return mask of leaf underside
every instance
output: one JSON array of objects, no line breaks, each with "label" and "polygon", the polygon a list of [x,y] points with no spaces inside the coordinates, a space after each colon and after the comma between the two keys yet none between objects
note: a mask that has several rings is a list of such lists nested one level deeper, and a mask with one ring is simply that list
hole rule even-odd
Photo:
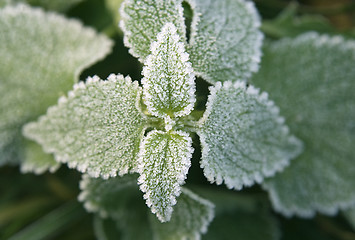
[{"label": "leaf underside", "polygon": [[180,38],[176,31],[175,26],[171,23],[167,23],[162,29],[162,31],[158,34],[157,41],[152,44],[151,47],[152,54],[148,56],[143,72],[144,77],[142,80],[144,90],[143,91],[145,103],[150,113],[158,117],[165,118],[167,117],[172,118],[188,115],[193,109],[195,101],[194,92],[195,94],[195,87],[193,71],[191,64],[188,60],[188,55],[184,49],[184,44],[180,42]]},{"label": "leaf underside", "polygon": [[300,153],[302,148],[300,142],[294,137],[289,134],[288,129],[283,123],[283,119],[278,115],[278,109],[272,102],[268,100],[266,93],[259,94],[259,91],[251,86],[247,87],[243,82],[237,82],[233,85],[230,81],[223,84],[217,82],[216,86],[211,88],[211,93],[208,100],[206,112],[199,122],[198,134],[199,134],[202,147],[202,153],[201,166],[204,170],[204,174],[209,181],[220,184],[224,181],[228,188],[240,189],[244,186],[250,186],[256,182],[260,183],[267,176],[271,176],[282,169],[289,164],[289,161]]},{"label": "leaf underside", "polygon": [[288,216],[296,214],[300,216],[309,217],[314,215],[316,211],[326,214],[334,214],[340,208],[344,208],[355,203],[355,167],[354,162],[355,150],[353,146],[355,141],[355,67],[355,41],[346,41],[340,37],[330,37],[313,33],[307,33],[295,39],[287,39],[276,42],[265,47],[264,60],[260,71],[253,79],[254,84],[269,92],[271,97],[280,108],[292,132],[305,143],[305,150],[303,154],[292,162],[291,166],[265,183],[265,188],[269,191],[275,209]]},{"label": "leaf underside", "polygon": [[136,157],[139,148],[140,140],[143,136],[146,125],[146,119],[139,108],[140,95],[142,91],[137,82],[132,82],[129,77],[125,78],[121,75],[110,75],[107,81],[103,81],[96,77],[88,79],[86,85],[82,82],[74,86],[74,90],[69,93],[67,98],[63,97],[58,101],[58,105],[49,108],[47,114],[39,118],[37,122],[27,124],[24,129],[25,136],[36,141],[41,144],[46,152],[54,154],[57,161],[67,163],[70,168],[75,168],[82,172],[87,172],[90,176],[107,178],[111,176],[121,175],[136,170]]},{"label": "leaf underside", "polygon": [[192,141],[188,134],[180,131],[167,133],[162,131],[155,130],[148,133],[141,145],[141,150],[139,156],[139,167],[138,171],[140,175],[138,182],[146,200],[147,205],[151,208],[152,212],[155,213],[161,222],[169,221],[173,210],[172,206],[176,204],[176,197],[180,195],[181,191],[181,186],[184,182],[191,164],[190,160],[193,152],[192,146]]},{"label": "leaf underside", "polygon": [[52,13],[46,13],[39,9],[28,7],[24,5],[19,5],[15,7],[8,6],[0,10],[0,55],[2,60],[0,66],[0,165],[9,162],[21,161],[24,154],[21,150],[22,140],[20,131],[23,124],[36,118],[45,112],[48,107],[56,102],[59,96],[69,90],[77,79],[81,70],[102,58],[110,51],[112,43],[106,37],[98,35],[91,29],[83,27],[78,21],[66,19],[59,15]]}]

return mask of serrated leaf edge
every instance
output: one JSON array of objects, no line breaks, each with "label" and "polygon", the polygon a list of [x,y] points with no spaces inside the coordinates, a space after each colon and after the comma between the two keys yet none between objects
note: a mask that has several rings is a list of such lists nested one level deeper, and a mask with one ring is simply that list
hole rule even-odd
[{"label": "serrated leaf edge", "polygon": [[[251,77],[253,73],[258,71],[260,67],[261,58],[262,54],[262,48],[264,36],[262,32],[258,30],[255,51],[254,55],[251,57],[252,63],[250,67],[250,72],[247,76],[247,78]],[[190,6],[193,12],[194,12],[193,17],[191,24],[191,28],[190,39],[188,45],[193,46],[195,40],[197,36],[197,31],[200,20],[201,13],[196,11],[196,4],[195,0],[185,0]],[[236,0],[240,2],[244,2],[247,10],[249,14],[253,19],[253,27],[258,28],[261,26],[261,19],[258,12],[255,6],[254,2],[241,0]],[[212,84],[215,84],[216,81],[207,73],[201,72],[195,70],[194,72],[196,76],[200,77]],[[247,79],[241,79],[246,82],[247,82]]]},{"label": "serrated leaf edge", "polygon": [[[140,190],[144,193],[143,197],[146,201],[147,206],[151,209],[152,213],[156,214],[156,215],[161,222],[166,222],[170,221],[171,215],[173,212],[173,206],[177,203],[176,199],[181,193],[181,185],[183,185],[187,176],[188,171],[191,165],[192,152],[193,154],[194,150],[192,147],[192,140],[188,133],[179,130],[175,131],[168,132],[173,134],[177,134],[183,137],[187,142],[187,146],[190,146],[185,153],[186,154],[182,161],[186,167],[185,170],[178,180],[174,190],[174,197],[172,200],[172,205],[167,207],[168,216],[169,217],[165,218],[159,214],[158,209],[155,208],[149,198],[149,193],[151,193],[147,190],[147,186],[144,181],[141,175],[138,178],[138,183]],[[149,140],[150,136],[155,133],[162,134],[168,134],[166,132],[159,130],[154,130],[148,133],[151,133],[141,141],[140,150],[138,157],[138,173],[142,174],[144,167],[143,162],[143,158],[145,150],[145,144],[147,140]]]},{"label": "serrated leaf edge", "polygon": [[91,57],[88,62],[79,66],[75,69],[74,76],[75,83],[79,80],[80,73],[85,69],[95,63],[103,59],[106,55],[112,51],[113,45],[113,41],[105,36],[97,32],[92,28],[85,26],[78,20],[74,19],[70,19],[60,14],[53,12],[45,12],[42,8],[36,7],[31,7],[22,3],[13,6],[12,5],[6,6],[2,9],[0,9],[0,12],[6,13],[12,15],[16,15],[20,13],[24,13],[44,19],[51,19],[60,24],[64,25],[64,26],[69,24],[73,27],[77,29],[78,32],[84,32],[89,35],[89,37],[93,38],[100,39],[101,45],[101,51],[96,53],[96,55]]},{"label": "serrated leaf edge", "polygon": [[[207,144],[205,144],[206,140],[206,136],[202,133],[202,129],[203,125],[207,120],[212,108],[217,95],[217,92],[224,89],[227,90],[234,88],[235,89],[240,89],[248,94],[256,97],[259,102],[265,102],[270,111],[276,118],[277,123],[282,124],[282,130],[285,135],[290,133],[288,126],[285,125],[285,118],[279,115],[280,109],[276,106],[274,102],[268,99],[268,95],[265,91],[260,94],[260,89],[256,88],[251,85],[247,86],[245,82],[241,81],[232,82],[230,81],[223,82],[225,83],[218,82],[213,86],[209,87],[210,93],[207,100],[206,109],[201,119],[197,122],[197,126],[196,131],[200,138],[201,148],[202,155],[200,163],[201,168],[205,167],[202,160],[207,158],[203,156],[207,156],[210,150]],[[261,175],[259,172],[253,173],[251,177],[241,179],[242,184],[237,184],[231,179],[227,179],[220,175],[216,176],[210,175],[206,175],[204,170],[204,174],[208,181],[220,185],[224,182],[229,189],[233,189],[240,190],[245,186],[250,186],[255,183],[262,183],[265,178],[274,176],[276,173],[280,172],[290,164],[292,157],[288,158],[285,158],[280,161],[277,166],[271,170],[268,170],[264,168],[261,169]],[[303,146],[302,142],[292,135],[288,137],[291,143],[292,142],[301,146],[300,152],[303,150]]]},{"label": "serrated leaf edge", "polygon": [[143,90],[143,98],[147,106],[149,112],[156,116],[162,118],[166,118],[170,116],[164,114],[160,114],[158,109],[152,105],[150,99],[154,98],[149,92],[151,85],[147,80],[146,76],[149,75],[150,68],[154,67],[153,66],[152,59],[154,57],[153,54],[156,50],[160,41],[164,38],[164,36],[167,32],[171,32],[171,38],[177,39],[178,54],[181,55],[182,60],[185,64],[185,68],[188,78],[186,82],[189,87],[188,93],[189,97],[188,102],[189,104],[182,110],[174,113],[174,117],[180,117],[185,116],[191,113],[194,108],[195,100],[195,90],[196,92],[195,83],[195,78],[194,71],[192,65],[189,61],[189,54],[186,52],[184,43],[180,42],[181,38],[177,33],[177,30],[174,24],[168,21],[163,27],[157,36],[157,41],[152,42],[150,48],[151,53],[146,59],[145,65],[143,68],[142,75],[143,73],[142,83],[144,87]]},{"label": "serrated leaf edge", "polygon": [[[65,105],[67,101],[68,101],[76,97],[76,93],[80,90],[86,89],[87,85],[104,84],[108,84],[112,82],[117,82],[117,80],[123,80],[128,84],[132,85],[135,90],[137,90],[136,103],[136,107],[138,111],[143,119],[147,119],[147,117],[142,111],[140,105],[140,101],[142,90],[137,81],[132,81],[129,76],[125,77],[119,74],[120,75],[111,74],[107,79],[107,81],[101,80],[98,76],[88,77],[85,83],[81,82],[74,84],[73,88],[74,89],[68,92],[67,96],[61,96],[58,100],[57,105],[52,106],[47,109],[47,113],[39,117],[37,121],[28,123],[22,128],[22,132],[24,136],[30,139],[34,140],[41,145],[44,152],[49,154],[53,154],[56,161],[60,163],[67,163],[69,168],[76,168],[79,172],[87,173],[92,177],[96,178],[100,176],[106,179],[109,177],[121,176],[125,174],[129,173],[129,169],[118,169],[118,172],[114,170],[107,175],[102,175],[97,172],[87,171],[88,166],[82,165],[75,161],[69,161],[68,156],[62,156],[57,154],[55,148],[49,147],[45,144],[45,139],[37,138],[38,137],[33,138],[31,132],[32,126],[35,126],[36,122],[40,122],[47,117],[46,116],[51,114],[51,112],[56,112],[58,107]],[[130,171],[135,173],[135,168]],[[142,134],[143,135],[145,129],[143,129]]]}]

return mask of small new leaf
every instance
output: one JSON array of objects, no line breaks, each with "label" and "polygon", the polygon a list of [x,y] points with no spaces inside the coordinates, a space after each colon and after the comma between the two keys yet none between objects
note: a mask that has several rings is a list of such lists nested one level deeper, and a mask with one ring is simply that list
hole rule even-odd
[{"label": "small new leaf", "polygon": [[152,43],[151,48],[151,55],[148,56],[143,72],[144,78],[142,79],[143,87],[143,97],[150,113],[158,117],[165,118],[169,117],[172,118],[188,115],[193,109],[195,101],[194,92],[195,94],[195,87],[193,71],[191,64],[188,60],[188,55],[185,51],[184,44],[180,42],[180,38],[176,31],[175,26],[171,23],[167,23],[162,29],[157,38],[157,42]]},{"label": "small new leaf", "polygon": [[69,167],[77,169],[82,172],[87,172],[90,176],[107,178],[111,176],[121,175],[136,170],[136,156],[139,150],[140,140],[143,136],[146,125],[146,118],[140,110],[139,105],[141,90],[137,82],[132,82],[129,77],[125,78],[120,75],[110,75],[107,81],[103,81],[96,77],[88,79],[86,85],[82,82],[74,86],[74,90],[69,93],[67,98],[63,97],[59,99],[58,105],[49,108],[47,114],[43,116],[36,122],[27,124],[24,128],[24,135],[40,143],[46,152],[55,154],[56,161],[67,163]]},{"label": "small new leaf", "polygon": [[157,35],[165,24],[171,22],[177,27],[177,31],[181,38],[181,42],[185,42],[185,30],[183,13],[182,0],[126,0],[122,3],[121,12],[121,19],[120,26],[124,33],[124,41],[126,46],[130,49],[130,53],[144,63],[146,58],[150,53],[150,47],[151,43],[157,40]]},{"label": "small new leaf", "polygon": [[147,135],[141,145],[141,150],[139,156],[139,167],[138,171],[140,174],[138,181],[141,190],[145,193],[144,196],[147,204],[157,216],[162,223],[170,220],[173,210],[172,206],[176,204],[176,197],[180,195],[181,191],[181,186],[184,182],[191,164],[190,160],[193,152],[192,141],[188,134],[180,131],[167,133],[162,131],[154,130]]},{"label": "small new leaf", "polygon": [[23,5],[19,5],[14,7],[10,6],[0,9],[0,54],[1,58],[0,73],[0,165],[6,162],[21,161],[23,157],[23,140],[21,136],[21,127],[27,122],[35,119],[46,111],[49,106],[53,105],[62,94],[68,91],[77,80],[81,71],[88,66],[102,58],[110,51],[112,43],[108,38],[99,35],[89,28],[85,28],[78,21],[66,19],[62,16],[52,13],[46,13],[41,10]]},{"label": "small new leaf", "polygon": [[266,93],[259,94],[259,90],[252,87],[246,87],[245,83],[237,81],[234,85],[230,82],[226,82],[222,85],[219,81],[214,87],[211,87],[211,93],[208,100],[206,112],[199,122],[198,133],[200,137],[202,148],[202,156],[201,165],[208,180],[220,184],[224,181],[228,188],[242,189],[243,185],[249,186],[256,182],[261,183],[264,177],[271,176],[282,169],[289,164],[289,161],[300,153],[302,148],[300,142],[295,138],[289,134],[288,130],[278,112],[278,108],[274,106],[273,102],[269,101]]},{"label": "small new leaf", "polygon": [[355,163],[355,150],[354,146],[355,138],[355,41],[347,41],[340,37],[331,37],[314,33],[308,33],[293,39],[285,39],[265,46],[264,59],[260,71],[253,79],[253,83],[269,92],[273,99],[280,108],[292,132],[305,143],[305,152],[292,162],[289,168],[263,184],[269,192],[275,209],[288,216],[295,214],[305,217],[311,217],[318,211],[325,214],[335,214],[339,208],[346,208],[355,204]]},{"label": "small new leaf", "polygon": [[260,21],[256,8],[252,2],[243,0],[188,0],[193,11],[193,17],[191,29],[191,36],[188,48],[188,52],[194,69],[197,75],[201,76],[206,80],[213,84],[219,81],[225,81],[233,79],[245,80],[258,70],[261,55],[262,33],[259,31]]}]

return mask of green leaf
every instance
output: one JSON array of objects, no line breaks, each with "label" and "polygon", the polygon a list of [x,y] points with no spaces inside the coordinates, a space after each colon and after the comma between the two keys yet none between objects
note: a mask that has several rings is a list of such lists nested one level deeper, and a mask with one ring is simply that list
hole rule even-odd
[{"label": "green leaf", "polygon": [[117,236],[120,236],[121,234],[116,223],[116,222],[111,219],[104,219],[96,215],[94,218],[93,226],[96,239],[99,240],[117,240]]},{"label": "green leaf", "polygon": [[85,28],[77,20],[69,20],[59,15],[52,13],[46,13],[39,9],[31,8],[24,5],[14,7],[8,6],[0,10],[0,55],[2,59],[0,67],[0,164],[19,161],[24,156],[20,148],[22,141],[20,130],[23,124],[36,118],[45,112],[48,106],[54,104],[61,95],[72,87],[73,83],[76,82],[82,70],[105,56],[111,49],[112,42],[105,37],[97,34],[91,29]]},{"label": "green leaf", "polygon": [[21,3],[26,3],[35,6],[39,6],[45,8],[46,10],[50,10],[55,11],[64,12],[68,10],[73,6],[85,0],[64,0],[66,1],[60,0],[49,0],[51,1],[45,0],[0,0],[0,8],[2,4],[3,5],[11,5],[9,4],[15,5]]},{"label": "green leaf", "polygon": [[140,110],[140,96],[142,91],[137,82],[132,82],[129,77],[125,78],[121,75],[110,75],[107,81],[102,81],[98,77],[88,78],[86,85],[82,82],[74,86],[74,90],[68,93],[68,97],[59,98],[58,105],[49,108],[47,114],[39,118],[37,122],[27,124],[24,129],[25,136],[36,141],[41,144],[46,152],[54,154],[57,161],[67,163],[70,168],[75,168],[81,172],[85,172],[94,177],[100,176],[104,178],[111,176],[121,175],[137,170],[136,159],[140,142],[147,124],[147,119]]},{"label": "green leaf", "polygon": [[155,217],[151,217],[152,228],[154,235],[154,239],[168,240],[193,239],[197,240],[201,238],[200,235],[206,233],[208,226],[212,220],[214,216],[214,205],[210,202],[198,196],[186,188],[182,188],[182,193],[178,199],[178,202],[175,208],[170,221],[166,223],[162,223],[158,221]]},{"label": "green leaf", "polygon": [[[151,239],[152,234],[150,229],[150,225],[148,221],[148,212],[137,185],[137,175],[128,174],[122,177],[117,177],[104,180],[99,178],[95,179],[91,178],[87,175],[84,175],[80,185],[82,191],[79,196],[79,200],[83,202],[86,209],[90,212],[98,213],[101,217],[105,218],[110,217],[116,222],[116,227],[121,230],[123,239]],[[139,231],[137,231],[138,225],[139,227]]]},{"label": "green leaf", "polygon": [[176,197],[180,195],[181,191],[181,186],[184,182],[191,164],[190,160],[193,152],[192,141],[187,133],[181,131],[168,133],[161,131],[155,130],[148,133],[141,145],[141,150],[139,154],[139,167],[138,171],[140,174],[138,181],[141,191],[145,193],[144,196],[147,204],[156,215],[161,222],[169,221],[173,210],[172,206],[176,204]]},{"label": "green leaf", "polygon": [[191,64],[188,60],[188,55],[184,49],[184,44],[180,42],[179,34],[177,35],[175,26],[171,23],[167,23],[162,29],[162,30],[157,37],[157,42],[154,42],[151,46],[152,54],[148,56],[143,71],[144,78],[142,79],[143,87],[143,97],[149,112],[157,117],[166,118],[173,118],[188,115],[193,109],[195,101],[195,87],[193,71]]},{"label": "green leaf", "polygon": [[150,47],[151,43],[157,40],[157,35],[165,24],[171,22],[176,26],[178,34],[180,35],[182,42],[185,42],[185,30],[182,4],[182,0],[161,0],[157,1],[153,0],[125,0],[121,7],[121,19],[120,26],[124,33],[124,37],[125,45],[131,50],[129,50],[132,55],[138,58],[141,62],[145,62],[146,57],[150,54]]},{"label": "green leaf", "polygon": [[278,109],[273,102],[269,101],[266,93],[259,94],[259,90],[251,86],[246,87],[245,83],[237,81],[236,83],[226,82],[222,84],[218,81],[215,86],[210,88],[211,93],[207,103],[207,108],[203,116],[198,123],[198,127],[197,131],[200,137],[202,148],[202,155],[201,166],[204,170],[204,174],[210,182],[215,182],[219,185],[224,181],[228,188],[242,189],[243,185],[249,186],[256,182],[261,183],[264,177],[273,175],[288,165],[290,160],[296,156],[301,152],[301,144],[297,139],[290,135],[288,129],[283,122],[283,118],[279,116]]},{"label": "green leaf", "polygon": [[260,25],[260,20],[253,3],[248,1],[240,0],[188,0],[193,11],[193,19],[191,29],[190,45],[188,49],[193,67],[197,75],[202,77],[209,82],[213,84],[218,81],[239,80],[245,80],[250,77],[252,72],[257,72],[261,55],[262,34],[258,29]]},{"label": "green leaf", "polygon": [[60,163],[56,162],[52,155],[44,153],[41,146],[33,141],[25,140],[25,157],[21,164],[21,172],[24,173],[32,172],[36,174],[41,174],[48,170],[52,173],[56,171],[60,166]]},{"label": "green leaf", "polygon": [[[88,175],[84,175],[83,179],[80,184],[82,192],[78,198],[84,202],[85,208],[91,212],[100,213],[101,216],[110,217],[115,220],[116,224],[122,232],[122,239],[142,239],[158,239],[164,240],[169,239],[200,239],[199,235],[206,232],[207,228],[213,217],[213,205],[208,201],[200,197],[183,187],[171,217],[170,222],[165,223],[161,223],[155,216],[148,212],[136,183],[137,175],[126,175],[122,177],[111,178],[107,180],[90,178]],[[110,230],[115,230],[113,225],[104,229],[107,222],[100,221],[99,231],[101,231],[99,235],[104,236],[108,234]]]},{"label": "green leaf", "polygon": [[306,217],[314,215],[316,211],[326,214],[335,214],[339,208],[344,208],[355,203],[355,167],[354,162],[355,150],[354,146],[355,138],[355,67],[355,41],[346,41],[340,37],[330,37],[313,33],[309,33],[294,39],[285,39],[269,45],[265,48],[263,64],[260,71],[253,79],[254,84],[269,92],[271,97],[280,108],[292,132],[305,143],[305,152],[292,162],[291,166],[265,183],[265,187],[269,192],[275,209],[288,216],[295,214]]},{"label": "green leaf", "polygon": [[347,218],[353,229],[355,232],[355,207],[353,207],[344,211],[345,217]]}]

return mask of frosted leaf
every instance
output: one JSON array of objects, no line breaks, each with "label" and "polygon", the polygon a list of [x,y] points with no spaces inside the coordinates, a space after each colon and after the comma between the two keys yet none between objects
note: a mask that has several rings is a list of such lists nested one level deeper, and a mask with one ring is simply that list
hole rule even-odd
[{"label": "frosted leaf", "polygon": [[309,33],[294,39],[287,39],[268,45],[265,49],[264,58],[260,72],[253,79],[254,84],[269,92],[271,97],[280,108],[292,132],[305,143],[305,150],[285,171],[266,182],[264,186],[269,192],[275,209],[288,216],[295,214],[305,217],[310,217],[317,211],[326,214],[335,214],[339,208],[344,208],[355,203],[355,167],[354,162],[355,150],[354,146],[355,138],[355,67],[355,41],[346,41],[340,37],[330,37],[313,33]]},{"label": "frosted leaf", "polygon": [[278,109],[272,102],[267,99],[266,93],[259,94],[259,90],[252,87],[246,87],[244,83],[238,81],[234,85],[230,82],[221,83],[217,82],[215,87],[211,87],[211,93],[208,100],[206,112],[199,122],[198,134],[199,134],[202,147],[202,155],[201,166],[207,179],[211,182],[215,182],[219,185],[224,181],[228,188],[242,189],[243,185],[249,186],[256,182],[261,183],[264,177],[273,175],[288,165],[290,160],[296,156],[301,152],[301,143],[295,138],[289,134],[288,129],[284,124],[282,119],[278,113]]},{"label": "frosted leaf", "polygon": [[107,178],[111,176],[121,175],[137,169],[136,158],[139,148],[140,140],[143,136],[147,119],[141,112],[139,108],[141,89],[136,81],[132,83],[130,77],[125,78],[121,75],[110,75],[107,81],[103,81],[96,77],[88,79],[86,85],[82,82],[74,86],[74,90],[68,93],[68,97],[60,98],[57,105],[48,109],[47,114],[39,118],[37,122],[27,124],[24,128],[24,135],[36,141],[41,144],[46,152],[54,154],[57,161],[67,163],[70,168],[75,168],[82,172],[87,172],[90,176]]},{"label": "frosted leaf", "polygon": [[170,22],[175,25],[182,42],[185,42],[185,30],[183,13],[182,0],[125,0],[121,6],[121,17],[120,26],[124,33],[124,39],[125,45],[131,50],[129,50],[132,55],[138,58],[141,62],[145,62],[146,57],[150,54],[150,49],[151,43],[157,40],[157,35],[165,24]]},{"label": "frosted leaf", "polygon": [[213,217],[213,205],[209,201],[205,200],[188,190],[183,188],[173,212],[170,222],[162,223],[153,215],[148,212],[136,183],[137,175],[126,175],[123,177],[117,177],[104,180],[99,178],[95,179],[91,178],[87,175],[84,175],[80,185],[82,191],[79,196],[79,200],[83,202],[85,207],[89,212],[93,212],[98,214],[102,217],[108,217],[115,220],[119,229],[122,231],[122,237],[125,239],[152,239],[154,234],[154,239],[159,239],[163,240],[172,239],[199,239],[200,233],[205,233],[209,224]]},{"label": "frosted leaf", "polygon": [[[114,220],[118,229],[122,231],[122,239],[132,240],[141,239],[151,239],[152,234],[150,229],[150,225],[147,214],[148,214],[147,208],[143,201],[141,193],[138,188],[137,183],[137,175],[128,174],[122,177],[110,178],[106,180],[99,178],[91,178],[87,175],[83,175],[83,179],[80,183],[80,187],[82,191],[78,197],[80,201],[84,202],[84,205],[87,211],[97,213],[102,218],[110,218]],[[140,231],[136,231],[138,227]],[[115,239],[118,238],[117,234]]]},{"label": "frosted leaf", "polygon": [[177,240],[184,239],[197,240],[202,239],[200,235],[206,233],[208,226],[212,220],[214,216],[214,205],[210,202],[198,196],[186,188],[182,188],[182,193],[178,199],[177,205],[174,207],[174,211],[170,221],[166,223],[160,223],[155,217],[151,217],[152,229],[153,229],[154,239],[165,240]]},{"label": "frosted leaf", "polygon": [[161,222],[169,221],[173,210],[172,206],[176,204],[176,197],[180,195],[181,190],[181,186],[184,182],[191,164],[190,160],[192,155],[193,150],[191,146],[192,142],[191,138],[185,133],[180,131],[168,133],[156,130],[153,130],[147,135],[141,145],[139,156],[139,167],[138,171],[140,174],[138,181],[141,191],[145,193],[144,196],[147,204],[156,215]]},{"label": "frosted leaf", "polygon": [[22,5],[14,7],[8,6],[0,10],[0,54],[1,58],[0,71],[0,165],[6,162],[22,159],[23,153],[17,145],[21,145],[20,129],[24,123],[33,120],[46,111],[47,107],[55,103],[59,96],[70,89],[82,70],[105,56],[111,49],[112,42],[105,37],[97,34],[91,29],[85,28],[76,20],[69,20],[59,15],[52,13],[46,13],[39,9],[32,8]]},{"label": "frosted leaf", "polygon": [[25,153],[24,158],[21,164],[21,172],[24,173],[32,172],[36,174],[41,174],[45,172],[45,171],[49,171],[52,173],[56,171],[60,166],[60,163],[56,162],[52,155],[44,153],[41,146],[36,143],[32,141],[26,140],[25,143]]},{"label": "frosted leaf", "polygon": [[252,73],[258,70],[261,54],[262,34],[258,29],[260,25],[260,20],[253,3],[249,1],[241,0],[188,0],[193,11],[193,17],[191,29],[191,37],[188,52],[194,69],[197,75],[201,76],[206,80],[213,84],[218,81],[226,81],[232,79],[246,80]]},{"label": "frosted leaf", "polygon": [[195,101],[195,87],[193,71],[191,64],[188,60],[188,55],[185,51],[183,43],[179,42],[180,39],[176,32],[175,26],[171,23],[167,23],[162,29],[157,38],[157,42],[154,42],[151,46],[151,50],[152,54],[148,56],[143,72],[144,78],[142,79],[143,87],[143,98],[150,113],[158,117],[165,118],[169,117],[172,118],[188,115],[193,109]]}]

